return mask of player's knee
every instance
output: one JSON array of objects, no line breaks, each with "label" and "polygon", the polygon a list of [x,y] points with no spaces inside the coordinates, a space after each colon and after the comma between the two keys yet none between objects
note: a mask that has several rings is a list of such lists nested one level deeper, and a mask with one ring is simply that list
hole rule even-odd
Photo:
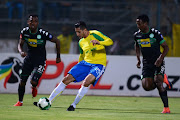
[{"label": "player's knee", "polygon": [[150,91],[151,90],[150,87],[146,86],[143,85],[144,90],[146,91]]},{"label": "player's knee", "polygon": [[68,75],[70,74],[66,75],[63,79],[62,82],[67,85],[75,80],[72,75]]},{"label": "player's knee", "polygon": [[89,87],[90,84],[85,84],[82,86],[86,87]]},{"label": "player's knee", "polygon": [[34,87],[36,87],[38,83],[36,81],[32,81],[31,79],[31,85]]},{"label": "player's knee", "polygon": [[165,89],[163,86],[163,82],[162,82],[158,80],[155,81],[157,82],[155,82],[158,90],[159,92],[163,92]]},{"label": "player's knee", "polygon": [[92,83],[89,81],[84,81],[82,85],[86,87],[90,87],[88,86]]},{"label": "player's knee", "polygon": [[25,86],[26,84],[26,82],[21,81],[20,84],[20,86]]},{"label": "player's knee", "polygon": [[161,75],[156,75],[154,79],[155,83],[163,83],[163,76]]},{"label": "player's knee", "polygon": [[159,87],[163,85],[163,83],[160,79],[156,78],[155,81],[157,87]]},{"label": "player's knee", "polygon": [[142,85],[145,91],[150,91],[156,88],[154,85],[154,88],[151,84],[151,86],[147,84],[144,84]]}]

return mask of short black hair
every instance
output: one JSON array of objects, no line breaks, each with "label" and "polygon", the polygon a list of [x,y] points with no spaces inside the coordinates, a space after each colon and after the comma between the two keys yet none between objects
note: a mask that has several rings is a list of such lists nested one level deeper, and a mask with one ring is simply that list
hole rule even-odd
[{"label": "short black hair", "polygon": [[145,14],[141,14],[143,15],[140,15],[136,18],[143,21],[141,22],[145,22],[149,23],[149,17]]},{"label": "short black hair", "polygon": [[86,23],[84,21],[80,21],[75,24],[75,28],[79,28],[79,26],[81,30],[87,29]]},{"label": "short black hair", "polygon": [[30,20],[31,17],[37,17],[38,19],[38,15],[36,14],[30,14],[28,18]]}]

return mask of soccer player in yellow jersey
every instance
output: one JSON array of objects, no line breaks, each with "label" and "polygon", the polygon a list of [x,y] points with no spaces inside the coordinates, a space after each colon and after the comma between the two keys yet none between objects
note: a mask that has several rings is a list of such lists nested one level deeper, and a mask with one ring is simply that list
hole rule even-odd
[{"label": "soccer player in yellow jersey", "polygon": [[[72,82],[78,82],[83,81],[81,88],[80,88],[76,97],[74,101],[69,107],[67,110],[68,111],[74,111],[76,107],[76,106],[83,97],[87,92],[90,85],[93,84],[94,87],[101,76],[102,76],[105,70],[106,66],[106,55],[105,46],[109,46],[113,44],[113,41],[108,37],[104,35],[100,32],[96,30],[91,30],[89,31],[86,26],[85,22],[81,21],[75,24],[75,29],[76,35],[80,38],[79,43],[80,50],[79,63],[73,67],[63,79],[60,83],[53,91],[49,97],[50,103],[59,95],[62,93],[67,85]],[[37,106],[37,102],[33,103]]]}]

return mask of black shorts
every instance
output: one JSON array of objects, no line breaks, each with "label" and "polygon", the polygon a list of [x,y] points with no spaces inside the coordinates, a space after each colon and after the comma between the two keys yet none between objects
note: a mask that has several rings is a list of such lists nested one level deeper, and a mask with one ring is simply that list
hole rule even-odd
[{"label": "black shorts", "polygon": [[46,64],[46,60],[42,59],[38,59],[37,57],[37,59],[33,59],[27,56],[24,60],[24,62],[22,68],[22,72],[20,76],[21,77],[21,81],[26,83],[29,76],[31,75],[31,80],[38,82],[43,73],[45,69]]},{"label": "black shorts", "polygon": [[154,64],[154,63],[143,62],[142,76],[141,79],[149,77],[150,78],[154,78],[155,75],[160,74],[163,76],[165,72],[165,61],[163,61],[160,67],[156,67]]}]

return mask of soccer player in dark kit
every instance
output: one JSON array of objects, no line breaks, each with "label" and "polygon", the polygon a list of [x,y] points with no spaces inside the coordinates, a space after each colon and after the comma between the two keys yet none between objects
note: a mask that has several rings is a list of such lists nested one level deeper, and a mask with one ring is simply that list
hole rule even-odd
[{"label": "soccer player in dark kit", "polygon": [[[25,57],[24,62],[22,69],[22,72],[20,76],[21,80],[19,84],[18,91],[19,101],[13,106],[22,106],[23,104],[23,98],[24,96],[26,83],[29,76],[31,75],[31,79],[30,83],[32,84],[32,96],[35,97],[36,97],[37,93],[37,89],[36,87],[40,78],[42,75],[45,68],[46,62],[46,51],[45,47],[46,43],[47,40],[55,43],[56,44],[56,48],[57,54],[56,63],[60,63],[61,62],[60,53],[60,45],[59,40],[51,35],[48,31],[43,30],[43,29],[38,27],[39,22],[38,20],[38,16],[36,15],[30,15],[28,19],[27,23],[29,27],[26,27],[21,31],[20,36],[18,47],[18,50],[21,56],[24,57]],[[23,47],[24,43],[26,43],[28,48],[27,53],[23,51]]]},{"label": "soccer player in dark kit", "polygon": [[[163,37],[159,31],[153,28],[150,28],[149,25],[149,19],[147,15],[141,15],[137,17],[136,22],[137,26],[139,30],[134,34],[135,46],[136,53],[137,59],[138,60],[137,67],[140,68],[141,61],[140,58],[140,50],[141,52],[143,57],[143,61],[142,78],[142,85],[145,90],[148,91],[152,90],[156,88],[158,89],[159,93],[160,96],[164,105],[164,108],[162,112],[160,113],[170,113],[170,110],[168,104],[167,90],[163,87],[163,82],[165,82],[170,89],[172,86],[172,84],[166,79],[164,79],[165,69],[165,65],[164,58],[168,52],[169,49]],[[162,46],[164,50],[163,50],[162,54],[160,51],[160,45]],[[165,80],[167,81],[162,81]]]}]

